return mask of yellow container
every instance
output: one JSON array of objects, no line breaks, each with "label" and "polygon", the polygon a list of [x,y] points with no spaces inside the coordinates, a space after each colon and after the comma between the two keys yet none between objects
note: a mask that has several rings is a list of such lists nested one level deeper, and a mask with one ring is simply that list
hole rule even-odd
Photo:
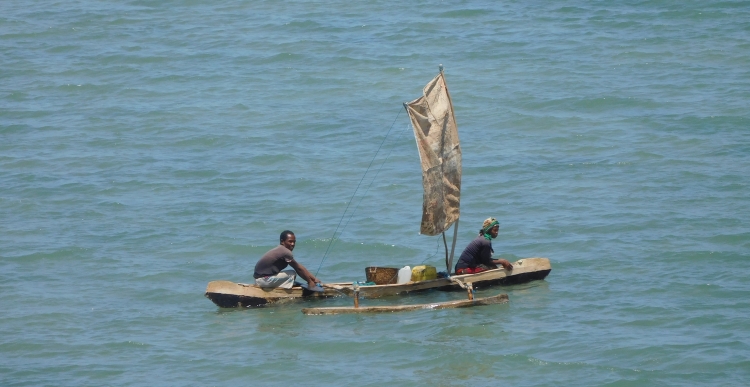
[{"label": "yellow container", "polygon": [[412,273],[411,280],[415,282],[420,281],[433,280],[437,278],[437,272],[435,266],[425,265],[419,265],[421,266],[416,266],[412,269]]}]

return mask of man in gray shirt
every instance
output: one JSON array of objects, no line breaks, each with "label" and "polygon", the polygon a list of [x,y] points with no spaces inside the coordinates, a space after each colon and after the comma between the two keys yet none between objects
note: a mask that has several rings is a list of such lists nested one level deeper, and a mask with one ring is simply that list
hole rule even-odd
[{"label": "man in gray shirt", "polygon": [[[268,288],[278,287],[288,289],[292,288],[297,274],[307,281],[307,289],[314,291],[322,291],[322,287],[315,285],[320,283],[320,280],[313,275],[302,265],[294,259],[292,252],[296,244],[296,238],[293,232],[286,230],[280,234],[280,245],[272,249],[262,256],[255,266],[254,276],[256,284],[261,287]],[[284,270],[287,266],[291,266],[294,270]]]}]

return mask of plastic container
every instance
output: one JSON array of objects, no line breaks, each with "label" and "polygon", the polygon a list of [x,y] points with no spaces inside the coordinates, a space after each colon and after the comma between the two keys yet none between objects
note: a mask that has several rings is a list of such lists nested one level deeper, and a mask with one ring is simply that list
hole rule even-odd
[{"label": "plastic container", "polygon": [[405,266],[398,271],[398,279],[397,283],[400,284],[407,283],[411,280],[412,274],[412,270],[409,266]]},{"label": "plastic container", "polygon": [[426,265],[419,265],[421,266],[416,266],[412,269],[411,280],[412,281],[416,282],[420,281],[433,280],[437,278],[437,271],[434,266]]}]

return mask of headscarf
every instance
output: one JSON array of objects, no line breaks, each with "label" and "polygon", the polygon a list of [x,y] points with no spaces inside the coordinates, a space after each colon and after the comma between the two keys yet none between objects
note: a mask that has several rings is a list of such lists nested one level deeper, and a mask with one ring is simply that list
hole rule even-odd
[{"label": "headscarf", "polygon": [[495,225],[499,225],[499,223],[495,218],[491,217],[487,219],[483,222],[482,230],[481,228],[480,232],[484,237],[486,239],[490,241],[492,240],[492,236],[488,233]]}]

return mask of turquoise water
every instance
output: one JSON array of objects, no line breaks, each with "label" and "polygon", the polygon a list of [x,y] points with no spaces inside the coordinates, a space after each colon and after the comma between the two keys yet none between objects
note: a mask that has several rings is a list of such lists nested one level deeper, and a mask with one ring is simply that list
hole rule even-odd
[{"label": "turquoise water", "polygon": [[[10,2],[0,5],[0,386],[360,385],[510,386],[740,386],[750,384],[750,198],[750,3],[725,1],[555,2],[126,1]],[[422,86],[444,65],[455,108],[464,158],[459,251],[470,241],[486,216],[502,221],[495,252],[511,260],[532,256],[550,257],[554,269],[545,281],[483,291],[480,296],[508,292],[510,304],[480,308],[362,316],[303,316],[302,306],[351,304],[348,299],[247,310],[220,310],[202,296],[208,280],[250,281],[254,263],[286,228],[298,234],[297,259],[328,282],[364,280],[364,266],[443,265],[442,241],[418,234],[422,201],[419,159],[402,103],[419,96]],[[403,299],[363,300],[368,305],[447,301],[464,295],[434,292]]]}]

